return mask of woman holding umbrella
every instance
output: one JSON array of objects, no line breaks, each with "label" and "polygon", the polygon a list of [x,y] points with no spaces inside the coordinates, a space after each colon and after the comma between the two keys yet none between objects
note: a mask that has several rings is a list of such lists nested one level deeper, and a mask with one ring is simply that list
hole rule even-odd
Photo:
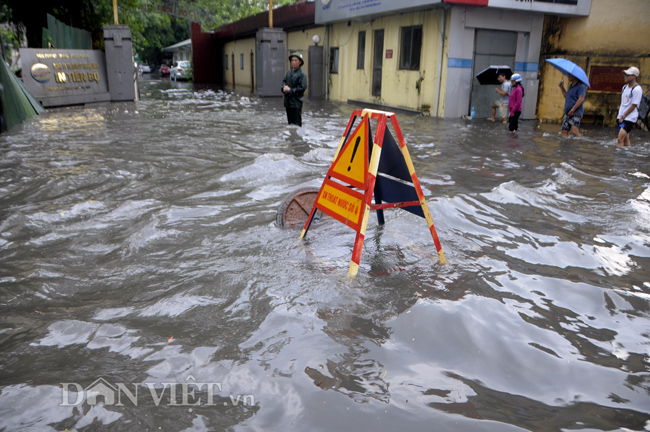
[{"label": "woman holding umbrella", "polygon": [[570,73],[566,75],[570,84],[567,91],[564,87],[564,79],[558,84],[565,98],[564,117],[562,123],[562,137],[567,138],[570,132],[576,137],[581,137],[579,129],[584,110],[583,104],[586,94],[586,85]]}]

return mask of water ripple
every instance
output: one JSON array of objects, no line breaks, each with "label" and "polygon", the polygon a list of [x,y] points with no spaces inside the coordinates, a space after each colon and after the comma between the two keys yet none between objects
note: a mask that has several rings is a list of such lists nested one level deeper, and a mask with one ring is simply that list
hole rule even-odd
[{"label": "water ripple", "polygon": [[[617,151],[611,131],[585,124],[582,140],[560,140],[557,126],[524,121],[518,134],[509,134],[497,123],[397,115],[449,264],[441,265],[426,221],[402,210],[385,211],[386,224],[369,215],[358,276],[351,280],[347,274],[357,233],[328,216],[314,222],[303,240],[299,230],[281,229],[274,224],[279,203],[295,188],[320,186],[354,107],[341,103],[305,101],[304,128],[287,127],[281,98],[264,98],[180,82],[145,78],[140,102],[53,109],[0,136],[0,389],[0,430],[311,430],[431,430],[477,431],[644,430],[650,423],[648,403],[650,362],[650,232],[649,143],[641,133],[630,151]],[[88,390],[98,382],[135,392],[118,406]],[[79,385],[67,396],[80,399],[79,406],[62,405],[63,383]],[[182,389],[208,382],[192,396]]]}]

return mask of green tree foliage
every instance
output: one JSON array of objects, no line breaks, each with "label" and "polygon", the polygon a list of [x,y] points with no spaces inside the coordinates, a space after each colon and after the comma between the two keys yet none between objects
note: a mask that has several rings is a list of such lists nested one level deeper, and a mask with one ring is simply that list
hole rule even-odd
[{"label": "green tree foliage", "polygon": [[[211,31],[222,25],[237,21],[244,18],[269,9],[270,0],[150,0],[149,3],[164,5],[169,8],[194,13],[197,20],[201,25],[204,31]],[[274,8],[303,0],[272,0]]]},{"label": "green tree foliage", "polygon": [[[143,60],[158,66],[164,58],[163,48],[189,38],[190,19],[195,19],[200,23],[203,31],[213,30],[222,25],[233,22],[268,9],[270,0],[117,0],[119,23],[128,25],[131,30],[135,50]],[[89,31],[93,35],[94,46],[101,47],[103,43],[103,26],[113,23],[113,0],[52,0],[48,2],[40,2],[37,8],[34,3],[27,0],[0,0],[0,22],[10,22],[26,28],[28,47],[40,47],[42,42],[42,28],[47,27],[46,14],[50,14],[67,25]],[[302,0],[272,0],[274,8]]]},{"label": "green tree foliage", "polygon": [[[102,28],[107,24],[113,23],[113,13],[112,0],[54,0],[47,2],[38,2],[38,6],[33,2],[22,0],[0,0],[0,10],[6,10],[3,17],[3,22],[11,22],[24,25],[26,29],[28,46],[33,47],[40,47],[42,42],[42,28],[47,27],[47,17],[48,13],[67,25],[89,31],[92,35],[93,40],[102,40]],[[117,0],[122,9],[134,9],[141,0]]]},{"label": "green tree foliage", "polygon": [[131,15],[129,26],[132,31],[132,37],[134,50],[144,62],[157,67],[166,59],[171,57],[171,53],[164,53],[163,50],[166,47],[187,39],[190,37],[189,22],[175,17],[160,13],[151,13],[139,12]]}]

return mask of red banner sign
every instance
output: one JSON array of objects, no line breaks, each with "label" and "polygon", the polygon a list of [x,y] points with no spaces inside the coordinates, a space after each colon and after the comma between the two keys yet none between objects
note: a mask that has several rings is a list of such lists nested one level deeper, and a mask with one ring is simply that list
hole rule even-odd
[{"label": "red banner sign", "polygon": [[590,68],[589,79],[592,91],[615,92],[620,92],[625,83],[623,77],[622,71],[628,68],[621,66],[616,67],[602,66],[593,66]]},{"label": "red banner sign", "polygon": [[488,6],[488,0],[443,0],[443,2],[450,3],[467,5],[480,6]]}]

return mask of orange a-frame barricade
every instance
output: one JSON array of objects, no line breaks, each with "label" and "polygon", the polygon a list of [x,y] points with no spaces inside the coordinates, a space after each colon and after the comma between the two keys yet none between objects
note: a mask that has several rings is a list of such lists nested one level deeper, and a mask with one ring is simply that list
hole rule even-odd
[{"label": "orange a-frame barricade", "polygon": [[[304,238],[313,220],[315,213],[319,210],[354,229],[357,233],[349,270],[349,276],[357,276],[370,209],[376,210],[379,224],[384,224],[383,209],[401,208],[426,219],[441,263],[446,265],[446,260],[425,199],[400,128],[394,113],[365,109],[353,112],[310,214],[302,232],[300,238]],[[377,129],[371,150],[369,145],[371,136],[370,119],[377,120]],[[389,118],[392,125],[399,144],[396,143],[387,127]],[[352,132],[353,126],[360,116],[362,120]],[[375,204],[371,204],[374,192]]]}]

